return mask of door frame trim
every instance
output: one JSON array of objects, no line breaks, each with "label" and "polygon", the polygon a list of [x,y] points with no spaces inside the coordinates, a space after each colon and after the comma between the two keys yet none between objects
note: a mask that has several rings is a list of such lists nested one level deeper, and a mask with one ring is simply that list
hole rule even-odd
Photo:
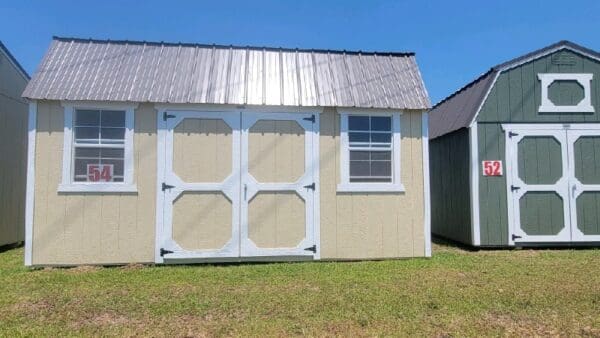
[{"label": "door frame trim", "polygon": [[[320,138],[320,115],[324,112],[324,107],[298,107],[250,106],[214,105],[192,104],[155,104],[154,108],[156,112],[157,122],[157,153],[156,192],[156,216],[155,237],[154,262],[158,264],[164,264],[165,260],[160,253],[162,242],[161,236],[164,225],[164,209],[160,207],[164,202],[164,195],[159,187],[162,184],[166,169],[166,143],[167,123],[162,118],[162,114],[166,111],[170,111],[179,112],[183,111],[212,112],[238,112],[242,113],[247,112],[255,113],[259,112],[267,114],[272,113],[300,113],[305,114],[309,112],[315,113],[315,122],[313,132],[313,175],[316,188],[313,200],[313,235],[317,251],[313,256],[313,260],[321,260],[320,221],[320,148],[319,144]],[[213,258],[197,259],[196,262],[211,261],[215,261],[214,257]],[[240,260],[246,260],[243,258],[237,258]]]},{"label": "door frame trim", "polygon": [[[600,123],[538,123],[534,124],[528,123],[504,123],[500,125],[505,133],[505,147],[506,183],[506,191],[508,218],[508,232],[507,237],[509,246],[515,246],[516,244],[511,235],[515,232],[515,209],[512,200],[510,186],[512,182],[512,177],[508,177],[513,173],[513,165],[512,160],[516,155],[511,152],[512,147],[509,147],[510,137],[507,131],[558,131],[560,130],[565,132],[565,150],[568,156],[570,149],[570,145],[567,134],[569,130],[600,130]],[[563,168],[564,172],[567,176],[567,181],[569,181],[571,176],[575,176],[571,166],[571,160],[568,158],[562,161],[567,163],[567,168]],[[572,232],[571,215],[571,199],[568,195],[569,201],[569,216],[567,217],[569,221],[569,236]],[[571,237],[569,241],[557,241],[561,243],[575,243]],[[567,182],[568,187],[570,187],[570,182]],[[518,242],[521,244],[526,242]]]}]

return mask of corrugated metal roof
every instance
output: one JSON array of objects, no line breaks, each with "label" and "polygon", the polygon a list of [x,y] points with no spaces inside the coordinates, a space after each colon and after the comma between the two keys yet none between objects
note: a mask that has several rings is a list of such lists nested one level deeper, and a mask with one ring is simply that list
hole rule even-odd
[{"label": "corrugated metal roof", "polygon": [[95,40],[55,37],[35,74],[22,96],[32,99],[149,102],[309,106],[327,106],[406,109],[427,109],[431,105],[413,53],[389,53],[245,47],[153,42]]},{"label": "corrugated metal roof", "polygon": [[571,50],[585,54],[600,60],[600,53],[569,41],[564,40],[518,57],[493,67],[487,72],[442,100],[431,109],[429,125],[431,139],[450,133],[459,129],[468,127],[477,114],[479,108],[484,100],[489,88],[492,86],[497,74],[522,63],[545,55],[550,51],[568,48]]}]

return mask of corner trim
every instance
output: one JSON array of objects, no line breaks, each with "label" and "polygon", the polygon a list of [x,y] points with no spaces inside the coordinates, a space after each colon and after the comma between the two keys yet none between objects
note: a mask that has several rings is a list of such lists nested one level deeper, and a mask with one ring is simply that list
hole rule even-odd
[{"label": "corner trim", "polygon": [[470,194],[471,216],[471,225],[472,245],[477,246],[481,245],[479,198],[479,187],[478,142],[478,138],[477,123],[469,127],[470,167],[471,165],[470,176]]},{"label": "corner trim", "polygon": [[422,114],[422,147],[423,155],[422,153],[423,169],[424,212],[424,229],[425,251],[425,257],[432,257],[431,230],[430,190],[429,163],[429,143],[428,120],[428,113],[426,112]]},{"label": "corner trim", "polygon": [[26,201],[25,216],[25,247],[24,260],[25,266],[32,266],[32,249],[34,208],[35,186],[35,154],[36,138],[37,116],[37,101],[31,100],[29,104],[28,123],[28,140],[27,163]]}]

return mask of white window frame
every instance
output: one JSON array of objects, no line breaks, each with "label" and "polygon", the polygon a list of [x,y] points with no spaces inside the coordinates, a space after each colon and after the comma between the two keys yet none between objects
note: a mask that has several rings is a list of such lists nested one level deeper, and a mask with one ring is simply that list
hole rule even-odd
[{"label": "white window frame", "polygon": [[[380,112],[358,111],[345,111],[340,113],[341,120],[340,137],[340,182],[337,186],[337,192],[404,192],[405,190],[401,182],[401,135],[400,128],[401,112]],[[350,152],[348,133],[349,130],[348,117],[352,115],[371,116],[388,116],[392,117],[392,182],[350,182],[349,167],[349,150]]]},{"label": "white window frame", "polygon": [[[591,82],[593,78],[593,73],[538,73],[538,78],[541,82],[541,103],[538,109],[538,112],[543,113],[594,113],[594,108],[591,103]],[[584,98],[576,105],[555,105],[549,98],[549,87],[556,81],[568,81],[577,81],[584,88]]]},{"label": "white window frame", "polygon": [[[134,182],[133,170],[134,164],[133,140],[134,134],[134,111],[137,105],[127,105],[112,103],[81,103],[61,102],[64,109],[64,135],[63,148],[62,171],[62,180],[58,187],[58,192],[137,192],[137,188]],[[123,182],[75,182],[72,177],[73,161],[73,122],[74,114],[77,109],[120,110],[125,111],[125,131],[124,154],[124,177]]]}]

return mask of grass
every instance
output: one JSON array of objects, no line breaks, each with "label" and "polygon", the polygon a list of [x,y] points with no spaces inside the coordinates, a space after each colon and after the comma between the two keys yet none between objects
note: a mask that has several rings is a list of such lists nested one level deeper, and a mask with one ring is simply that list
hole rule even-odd
[{"label": "grass", "polygon": [[87,335],[152,336],[286,336],[294,335],[331,336],[415,335],[420,336],[522,336],[527,335],[600,336],[600,250],[513,250],[469,252],[449,245],[434,245],[434,258],[381,261],[175,266],[82,267],[69,269],[29,270],[22,265],[23,248],[0,252],[0,336],[76,336]]}]

